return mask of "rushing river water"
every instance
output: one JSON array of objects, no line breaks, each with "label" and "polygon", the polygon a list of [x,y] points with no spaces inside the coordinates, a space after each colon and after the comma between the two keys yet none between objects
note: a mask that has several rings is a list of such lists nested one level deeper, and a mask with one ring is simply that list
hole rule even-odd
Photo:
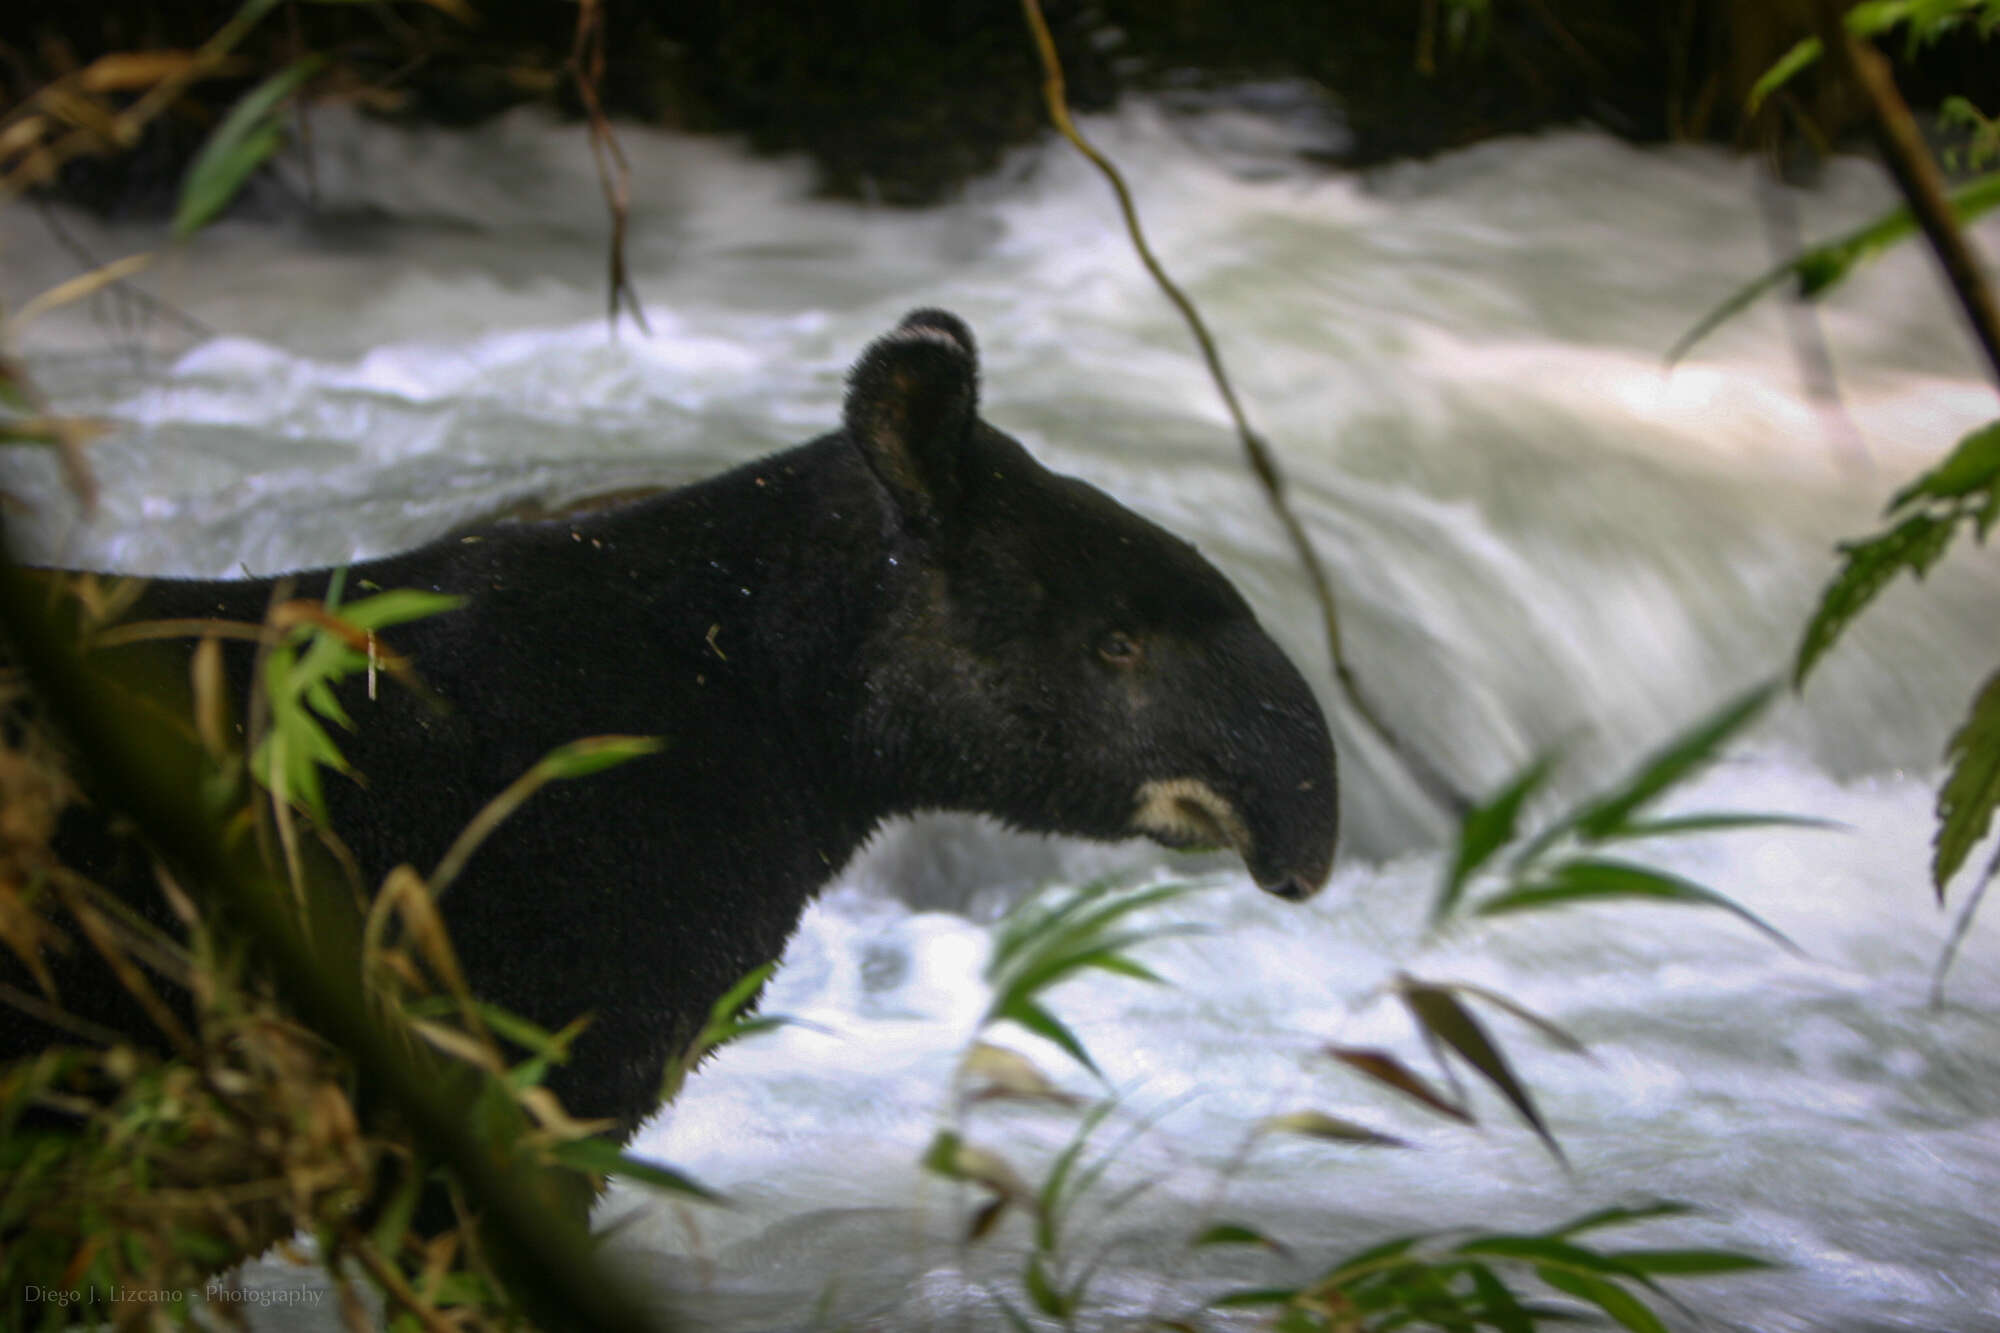
[{"label": "rushing river water", "polygon": [[[1304,909],[1258,895],[1238,872],[1171,910],[1211,929],[1141,950],[1172,987],[1085,978],[1053,995],[1122,1097],[1104,1142],[1142,1123],[1078,1218],[1080,1255],[1102,1255],[1081,1322],[1097,1328],[1179,1316],[1220,1289],[1305,1276],[1334,1256],[1413,1229],[1546,1226],[1605,1205],[1669,1196],[1700,1208],[1634,1240],[1751,1249],[1784,1268],[1674,1284],[1679,1329],[2000,1330],[2000,913],[1975,924],[1939,1009],[1926,996],[1947,926],[1925,877],[1943,743],[2000,654],[2000,566],[1969,545],[1923,584],[1894,587],[1822,667],[1678,806],[1815,814],[1845,828],[1742,831],[1658,845],[1653,861],[1737,897],[1800,945],[1792,955],[1725,914],[1629,906],[1506,919],[1432,938],[1424,917],[1443,864],[1443,822],[1326,691],[1342,750],[1347,843],[1331,889]],[[96,518],[79,520],[44,458],[8,458],[5,487],[38,507],[12,526],[41,559],[143,572],[271,571],[398,549],[500,506],[696,476],[830,428],[850,359],[915,304],[954,308],[982,338],[985,413],[1041,455],[1191,538],[1230,573],[1311,677],[1328,678],[1315,612],[1180,325],[1134,261],[1102,184],[1066,151],[1027,153],[947,207],[907,214],[811,200],[802,166],[752,161],[725,144],[634,134],[633,266],[652,332],[602,322],[603,220],[581,133],[516,118],[473,133],[395,133],[325,113],[314,133],[321,221],[223,224],[154,264],[146,287],[199,325],[107,297],[42,318],[22,336],[31,368],[60,406],[118,423],[93,453],[105,492]],[[1131,176],[1159,249],[1210,318],[1252,416],[1278,449],[1338,588],[1353,666],[1398,728],[1464,786],[1489,791],[1536,754],[1561,747],[1561,789],[1574,796],[1788,658],[1841,538],[1872,530],[1886,496],[1997,407],[1920,252],[1894,253],[1835,296],[1820,316],[1843,396],[1838,410],[1807,395],[1781,309],[1753,309],[1669,374],[1661,350],[1769,257],[1750,167],[1708,150],[1639,151],[1587,134],[1500,143],[1358,179],[1295,168],[1280,129],[1218,111],[1183,120],[1144,106],[1090,127]],[[614,1249],[713,1328],[1004,1328],[995,1295],[1020,1306],[1021,1222],[961,1247],[967,1195],[918,1169],[981,1009],[991,916],[1035,884],[1176,861],[1152,848],[1047,844],[944,818],[889,831],[805,919],[766,1006],[806,1020],[713,1060],[636,1145],[729,1194],[732,1208],[673,1209],[619,1186],[598,1217],[626,1219]],[[1496,1022],[1573,1164],[1567,1173],[1489,1096],[1473,1131],[1397,1104],[1320,1054],[1328,1042],[1422,1051],[1381,988],[1399,972],[1495,987],[1586,1040],[1588,1059]],[[1035,1179],[1078,1124],[1075,1111],[983,1109],[967,1129]],[[1309,1107],[1368,1121],[1413,1142],[1407,1152],[1244,1137],[1258,1117]],[[78,266],[31,212],[0,218],[7,307]],[[1817,235],[1854,224],[1889,200],[1873,168],[1842,162],[1796,204]],[[1190,1252],[1187,1238],[1216,1217],[1254,1223],[1290,1248],[1249,1261]],[[66,231],[105,258],[156,245],[155,233],[63,217]],[[1090,1081],[1024,1033],[1000,1033],[1082,1093]],[[266,1289],[300,1280],[274,1260],[250,1273]]]}]

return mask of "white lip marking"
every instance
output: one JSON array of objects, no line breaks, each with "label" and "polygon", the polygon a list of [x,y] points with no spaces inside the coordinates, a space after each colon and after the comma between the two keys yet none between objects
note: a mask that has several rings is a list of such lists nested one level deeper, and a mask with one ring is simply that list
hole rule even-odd
[{"label": "white lip marking", "polygon": [[1173,846],[1203,843],[1227,846],[1246,856],[1251,848],[1251,839],[1246,825],[1232,803],[1196,777],[1147,781],[1136,792],[1133,829]]}]

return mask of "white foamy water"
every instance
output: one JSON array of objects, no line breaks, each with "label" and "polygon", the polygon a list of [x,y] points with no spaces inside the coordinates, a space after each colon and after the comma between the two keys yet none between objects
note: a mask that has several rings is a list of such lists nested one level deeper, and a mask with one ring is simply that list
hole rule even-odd
[{"label": "white foamy water", "polygon": [[[1171,988],[1090,977],[1052,996],[1121,1095],[1105,1144],[1144,1122],[1077,1217],[1079,1257],[1102,1256],[1081,1322],[1096,1328],[1176,1316],[1227,1287],[1300,1279],[1337,1255],[1416,1229],[1546,1226],[1605,1205],[1672,1196],[1702,1209],[1634,1240],[1750,1249],[1786,1268],[1677,1284],[1676,1329],[2000,1330],[2000,926],[1976,924],[1939,1010],[1926,997],[1946,928],[1925,877],[1942,745],[2000,654],[2000,567],[1968,546],[1922,585],[1893,588],[1795,697],[1678,807],[1808,812],[1845,829],[1738,832],[1649,848],[1657,863],[1735,896],[1799,944],[1792,955],[1730,916],[1642,906],[1506,919],[1432,939],[1423,922],[1442,865],[1440,820],[1327,694],[1342,749],[1347,841],[1334,885],[1304,909],[1264,898],[1237,873],[1165,913],[1211,929],[1143,949]],[[1327,675],[1314,610],[1178,323],[1133,260],[1101,183],[1063,152],[1027,153],[947,207],[908,214],[809,200],[803,167],[749,161],[727,145],[634,134],[633,264],[652,334],[602,324],[602,220],[582,136],[514,118],[473,134],[394,134],[324,115],[315,135],[323,222],[221,226],[155,265],[147,282],[212,337],[100,301],[29,328],[29,364],[62,406],[119,422],[95,453],[106,496],[88,523],[62,502],[45,459],[8,457],[5,487],[40,506],[19,532],[44,559],[149,572],[266,571],[395,550],[504,504],[696,476],[831,427],[845,369],[862,346],[919,303],[958,310],[982,338],[986,414],[1040,454],[1198,542],[1239,584],[1311,677]],[[1707,150],[1638,151],[1586,134],[1501,143],[1355,180],[1216,158],[1224,112],[1178,123],[1142,106],[1090,129],[1128,171],[1159,250],[1211,319],[1251,414],[1280,452],[1339,590],[1352,662],[1394,724],[1467,787],[1488,791],[1539,751],[1563,749],[1562,790],[1581,792],[1749,682],[1783,670],[1840,539],[1872,530],[1887,495],[1995,408],[1920,252],[1891,254],[1822,312],[1852,432],[1807,397],[1777,308],[1754,309],[1669,375],[1660,352],[1736,284],[1769,264],[1748,168]],[[992,912],[1036,884],[1177,862],[1155,850],[1032,843],[964,819],[893,829],[806,918],[766,1004],[814,1024],[756,1039],[714,1060],[636,1145],[730,1194],[730,1209],[675,1210],[618,1187],[599,1217],[627,1219],[615,1249],[708,1328],[1004,1328],[995,1296],[1021,1306],[1022,1223],[959,1246],[968,1197],[915,1164],[950,1102],[950,1074],[988,997],[980,977]],[[1573,1164],[1565,1173],[1492,1096],[1472,1131],[1397,1105],[1323,1055],[1328,1042],[1422,1052],[1382,985],[1400,972],[1500,989],[1588,1042],[1583,1059],[1495,1018]],[[1075,1112],[980,1109],[965,1129],[1035,1179],[1077,1126]],[[1406,1152],[1244,1139],[1258,1117],[1308,1107],[1358,1118],[1412,1141]],[[29,213],[0,217],[7,305],[73,269]],[[1889,201],[1874,170],[1847,162],[1798,204],[1819,235],[1855,224]],[[1291,1246],[1290,1257],[1194,1254],[1187,1239],[1217,1218],[1253,1223]],[[108,259],[158,238],[69,218],[65,224]],[[1001,1032],[1082,1094],[1096,1085],[1026,1034]]]}]

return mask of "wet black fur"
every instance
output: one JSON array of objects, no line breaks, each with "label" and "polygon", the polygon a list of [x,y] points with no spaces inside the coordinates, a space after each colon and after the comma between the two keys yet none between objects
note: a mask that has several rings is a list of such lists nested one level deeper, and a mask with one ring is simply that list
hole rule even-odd
[{"label": "wet black fur", "polygon": [[[805,905],[886,817],[929,808],[986,812],[1024,829],[1110,839],[1131,836],[1135,789],[1148,778],[1199,777],[1241,810],[1254,842],[1246,856],[1258,881],[1292,895],[1318,887],[1331,865],[1337,810],[1331,742],[1312,693],[1227,580],[1189,546],[1086,484],[1044,470],[1014,441],[977,417],[973,339],[952,315],[922,310],[868,350],[852,374],[842,430],[680,491],[573,521],[496,527],[351,569],[346,589],[417,587],[469,595],[464,608],[387,633],[449,709],[442,713],[388,682],[371,703],[357,680],[341,697],[359,728],[340,742],[368,785],[329,779],[332,819],[371,883],[402,861],[428,870],[483,803],[558,744],[600,732],[665,735],[664,752],[540,792],[481,848],[442,904],[475,990],[552,1028],[588,1011],[596,1018],[552,1083],[572,1111],[632,1129],[654,1108],[662,1073],[727,986],[781,952]],[[262,618],[269,581],[153,583],[136,616]],[[0,1015],[0,1056],[48,1039],[15,1014]],[[299,575],[296,596],[319,596],[327,571]],[[230,664],[240,689],[250,666],[246,648]]]}]

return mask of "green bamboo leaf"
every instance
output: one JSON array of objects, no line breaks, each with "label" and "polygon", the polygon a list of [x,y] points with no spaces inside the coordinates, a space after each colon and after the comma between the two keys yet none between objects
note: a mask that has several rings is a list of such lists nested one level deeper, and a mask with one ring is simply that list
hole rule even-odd
[{"label": "green bamboo leaf", "polygon": [[1630,1279],[1642,1276],[1640,1272],[1603,1253],[1555,1236],[1541,1235],[1488,1234],[1472,1238],[1453,1248],[1452,1254],[1500,1258],[1549,1266],[1573,1272]]},{"label": "green bamboo leaf", "polygon": [[462,595],[435,593],[418,589],[393,589],[341,606],[337,612],[344,621],[364,630],[380,630],[411,621],[449,612],[462,606],[470,599]]},{"label": "green bamboo leaf", "polygon": [[1898,573],[1906,569],[1921,579],[1949,547],[1956,520],[1919,511],[1886,532],[1864,540],[1841,543],[1838,548],[1845,557],[1842,569],[1828,586],[1802,638],[1793,673],[1794,688],[1802,687],[1810,671],[1848,625]]},{"label": "green bamboo leaf", "polygon": [[1511,1290],[1491,1269],[1484,1265],[1473,1265],[1468,1270],[1474,1290],[1480,1301],[1478,1312],[1482,1321],[1490,1324],[1501,1333],[1534,1333],[1535,1321]]},{"label": "green bamboo leaf", "polygon": [[184,238],[214,219],[236,195],[250,175],[281,148],[285,137],[280,115],[281,104],[327,63],[325,57],[314,53],[266,79],[240,99],[209,136],[183,179],[172,230],[177,238]]},{"label": "green bamboo leaf", "polygon": [[1256,1288],[1252,1289],[1241,1289],[1223,1294],[1210,1302],[1211,1308],[1254,1308],[1285,1305],[1301,1294],[1299,1288]]},{"label": "green bamboo leaf", "polygon": [[1636,864],[1608,859],[1579,859],[1554,866],[1540,882],[1506,891],[1480,903],[1476,912],[1482,916],[1551,908],[1586,902],[1624,899],[1718,908],[1731,913],[1795,952],[1797,948],[1783,933],[1727,896],[1679,877]]},{"label": "green bamboo leaf", "polygon": [[1648,1276],[1698,1276],[1777,1269],[1779,1265],[1752,1255],[1733,1251],[1694,1249],[1632,1249],[1608,1252],[1607,1256],[1628,1268]]},{"label": "green bamboo leaf", "polygon": [[1525,1087],[1521,1084],[1504,1057],[1472,1013],[1444,988],[1405,979],[1399,988],[1406,1006],[1427,1035],[1453,1049],[1496,1087],[1560,1162],[1567,1166],[1567,1160]]},{"label": "green bamboo leaf", "polygon": [[1069,1029],[1039,1004],[1024,995],[1015,998],[996,1013],[996,1017],[1010,1019],[1031,1032],[1052,1042],[1102,1080],[1104,1075],[1081,1043]]},{"label": "green bamboo leaf", "polygon": [[1974,847],[1982,841],[1990,828],[1995,809],[2000,806],[2000,672],[1987,681],[1975,699],[1967,718],[1948,744],[1945,758],[1952,767],[1939,791],[1937,810],[1939,822],[1934,844],[1933,883],[1942,904],[1946,887]]},{"label": "green bamboo leaf", "polygon": [[1531,763],[1490,801],[1469,811],[1462,819],[1456,853],[1439,890],[1430,915],[1433,925],[1445,919],[1457,904],[1469,879],[1495,852],[1515,838],[1518,818],[1523,804],[1538,789],[1549,773],[1553,759],[1544,756]]},{"label": "green bamboo leaf", "polygon": [[1776,691],[1776,684],[1765,683],[1746,691],[1648,757],[1622,788],[1580,810],[1568,821],[1579,838],[1587,842],[1611,838],[1626,827],[1632,814],[1711,762],[1722,746],[1761,712]]},{"label": "green bamboo leaf", "polygon": [[1115,1100],[1106,1100],[1095,1105],[1083,1118],[1075,1132],[1053,1162],[1037,1197],[1037,1247],[1046,1250],[1055,1249],[1057,1223],[1066,1206],[1065,1189],[1083,1149],[1090,1138],[1115,1107]]},{"label": "green bamboo leaf", "polygon": [[1552,1287],[1595,1305],[1617,1322],[1634,1333],[1667,1333],[1665,1326],[1644,1303],[1614,1282],[1587,1274],[1545,1266],[1536,1268],[1537,1275]]},{"label": "green bamboo leaf", "polygon": [[611,1141],[593,1136],[563,1142],[555,1147],[552,1155],[563,1164],[600,1175],[616,1175],[660,1191],[713,1203],[727,1202],[724,1196],[680,1172],[659,1164],[624,1153]]},{"label": "green bamboo leaf", "polygon": [[1897,492],[1890,501],[1887,512],[1892,513],[1919,498],[1952,500],[2000,486],[2000,420],[1966,434],[1942,462]]},{"label": "green bamboo leaf", "polygon": [[1697,814],[1629,823],[1620,830],[1598,841],[1626,841],[1755,828],[1780,827],[1827,830],[1845,830],[1851,827],[1838,821],[1814,817],[1757,812]]},{"label": "green bamboo leaf", "polygon": [[[1819,295],[1861,263],[1915,232],[1916,224],[1907,207],[1898,207],[1863,227],[1785,261],[1734,292],[1699,322],[1669,350],[1666,359],[1670,366],[1721,325],[1791,277],[1797,280],[1803,296]],[[1976,178],[1950,194],[1951,208],[1961,222],[1968,222],[2000,204],[2000,171]]]},{"label": "green bamboo leaf", "polygon": [[1070,1312],[1069,1303],[1050,1278],[1043,1265],[1041,1253],[1037,1251],[1030,1254],[1024,1274],[1024,1288],[1035,1308],[1045,1315],[1064,1319]]},{"label": "green bamboo leaf", "polygon": [[543,757],[535,767],[543,781],[582,778],[663,749],[664,741],[657,736],[601,735],[579,739],[560,746]]},{"label": "green bamboo leaf", "polygon": [[1799,41],[1762,74],[1753,85],[1746,98],[1746,110],[1753,115],[1769,95],[1819,59],[1823,50],[1818,37],[1807,37]]},{"label": "green bamboo leaf", "polygon": [[1410,1251],[1430,1237],[1423,1234],[1410,1234],[1391,1238],[1368,1247],[1340,1261],[1319,1280],[1320,1285],[1346,1287],[1377,1272],[1386,1271],[1405,1262]]},{"label": "green bamboo leaf", "polygon": [[1552,1229],[1548,1234],[1559,1237],[1567,1237],[1588,1231],[1666,1217],[1688,1216],[1696,1211],[1692,1205],[1676,1200],[1655,1200],[1639,1205],[1615,1206],[1591,1212]]},{"label": "green bamboo leaf", "polygon": [[1286,1247],[1261,1231],[1240,1223],[1217,1223],[1207,1228],[1192,1241],[1194,1247],[1241,1244],[1258,1246],[1275,1252],[1284,1252]]}]

